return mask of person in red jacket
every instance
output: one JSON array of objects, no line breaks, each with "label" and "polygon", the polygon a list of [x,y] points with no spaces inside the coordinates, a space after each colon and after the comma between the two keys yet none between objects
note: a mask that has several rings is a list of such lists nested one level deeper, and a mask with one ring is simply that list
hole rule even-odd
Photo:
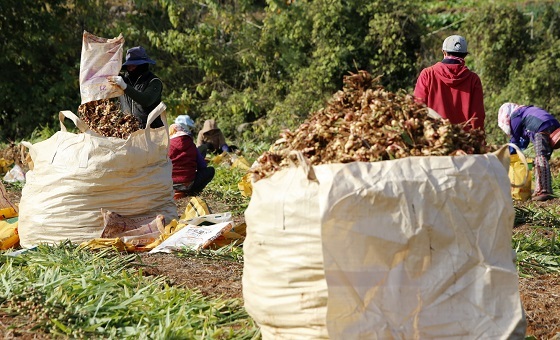
[{"label": "person in red jacket", "polygon": [[175,193],[174,198],[176,199],[187,196],[195,196],[199,194],[213,178],[215,174],[215,168],[209,167],[203,157],[198,150],[192,138],[191,127],[181,121],[180,115],[170,127],[170,141],[168,154],[172,164],[172,174],[173,186]]},{"label": "person in red jacket", "polygon": [[452,35],[445,39],[442,46],[443,60],[421,71],[416,83],[414,94],[418,101],[424,103],[444,118],[449,120],[453,124],[466,123],[465,129],[476,128],[484,129],[485,115],[482,84],[478,75],[466,67],[464,59],[468,53],[466,39],[458,35]]}]

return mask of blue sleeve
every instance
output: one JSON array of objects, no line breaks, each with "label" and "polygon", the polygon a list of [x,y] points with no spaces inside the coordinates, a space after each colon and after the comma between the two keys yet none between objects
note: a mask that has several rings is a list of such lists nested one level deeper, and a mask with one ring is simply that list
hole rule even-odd
[{"label": "blue sleeve", "polygon": [[198,149],[196,149],[196,154],[197,170],[200,169],[205,169],[207,166],[207,164],[204,158]]},{"label": "blue sleeve", "polygon": [[223,144],[221,148],[223,152],[231,152],[231,151],[228,145],[227,144]]},{"label": "blue sleeve", "polygon": [[[526,149],[528,146],[530,142],[528,139],[525,139],[521,137],[518,139],[514,137],[512,137],[510,141],[510,143],[514,144],[520,148],[522,150]],[[516,154],[516,149],[510,146],[509,148],[510,154]]]}]

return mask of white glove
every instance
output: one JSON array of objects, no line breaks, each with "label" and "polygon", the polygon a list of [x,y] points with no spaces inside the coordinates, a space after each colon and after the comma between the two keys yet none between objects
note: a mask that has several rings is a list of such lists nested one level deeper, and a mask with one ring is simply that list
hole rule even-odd
[{"label": "white glove", "polygon": [[121,76],[110,76],[106,78],[108,79],[108,81],[113,84],[120,87],[123,91],[124,90],[127,88],[127,85],[124,80]]}]

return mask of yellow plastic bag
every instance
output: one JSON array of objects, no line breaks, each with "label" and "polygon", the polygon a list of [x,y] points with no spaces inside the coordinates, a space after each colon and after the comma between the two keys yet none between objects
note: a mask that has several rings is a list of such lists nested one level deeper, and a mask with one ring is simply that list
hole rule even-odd
[{"label": "yellow plastic bag", "polygon": [[12,160],[7,160],[3,158],[0,158],[0,173],[4,174],[8,172],[10,169],[13,162]]},{"label": "yellow plastic bag", "polygon": [[11,202],[8,197],[8,195],[2,182],[0,180],[0,220],[7,219],[18,216],[18,207]]},{"label": "yellow plastic bag", "polygon": [[238,168],[242,170],[249,170],[251,166],[244,156],[234,156],[236,157],[232,157],[233,161],[231,166],[234,168]]},{"label": "yellow plastic bag", "polygon": [[198,197],[192,197],[186,206],[184,214],[180,215],[180,220],[185,220],[210,214],[210,211],[205,201]]},{"label": "yellow plastic bag", "polygon": [[7,221],[0,221],[0,249],[3,250],[9,249],[15,246],[19,241],[19,236],[17,232],[18,225],[17,221],[10,223],[11,219]]},{"label": "yellow plastic bag", "polygon": [[248,174],[244,175],[240,182],[238,184],[238,188],[243,196],[246,197],[251,197],[252,193],[252,184],[250,178],[251,174]]},{"label": "yellow plastic bag", "polygon": [[17,211],[13,208],[12,207],[9,207],[5,208],[0,208],[0,220],[8,219],[14,217],[18,216],[18,215]]},{"label": "yellow plastic bag", "polygon": [[248,161],[244,156],[233,153],[224,152],[220,154],[213,157],[210,162],[217,165],[222,165],[227,167],[238,168],[242,170],[249,170],[251,166]]},{"label": "yellow plastic bag", "polygon": [[511,189],[512,198],[515,200],[522,201],[528,200],[531,196],[532,175],[532,159],[527,159],[527,164],[526,166],[518,154],[510,155],[510,165],[508,175],[512,186]]},{"label": "yellow plastic bag", "polygon": [[224,152],[211,158],[210,162],[217,165],[221,163],[224,159],[226,156],[227,158],[227,154],[228,153]]}]

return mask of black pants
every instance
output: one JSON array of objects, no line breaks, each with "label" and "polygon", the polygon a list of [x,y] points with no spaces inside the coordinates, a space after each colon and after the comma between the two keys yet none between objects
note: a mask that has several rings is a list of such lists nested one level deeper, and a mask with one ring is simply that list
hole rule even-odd
[{"label": "black pants", "polygon": [[215,169],[212,167],[207,167],[207,168],[200,170],[196,172],[196,176],[193,182],[189,185],[181,184],[182,183],[177,184],[173,184],[173,189],[177,192],[181,192],[188,196],[195,196],[199,194],[207,185],[213,178],[215,174]]},{"label": "black pants", "polygon": [[[205,159],[208,153],[215,154],[221,154],[222,150],[220,149],[216,149],[213,144],[208,143],[204,143],[197,147],[197,149]],[[229,146],[230,152],[234,152],[239,149],[235,146],[231,145]]]},{"label": "black pants", "polygon": [[197,148],[201,155],[202,155],[204,159],[208,153],[216,153],[217,150],[215,148],[212,143],[204,143],[197,147]]}]

